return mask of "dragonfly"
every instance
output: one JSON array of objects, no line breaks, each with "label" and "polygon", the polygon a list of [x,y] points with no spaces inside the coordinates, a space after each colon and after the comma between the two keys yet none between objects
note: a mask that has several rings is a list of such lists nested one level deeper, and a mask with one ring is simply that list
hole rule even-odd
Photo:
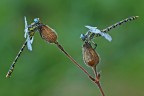
[{"label": "dragonfly", "polygon": [[82,40],[83,41],[91,41],[94,37],[98,37],[101,36],[108,40],[109,41],[113,40],[112,39],[112,38],[107,32],[125,23],[133,20],[135,20],[140,16],[133,16],[129,17],[118,22],[102,30],[100,30],[96,27],[88,26],[84,26],[89,29],[86,33],[87,34],[81,34],[80,37]]},{"label": "dragonfly", "polygon": [[[95,49],[96,49],[97,45],[96,43],[91,40],[95,37],[93,36],[97,37],[101,36],[108,40],[109,41],[113,40],[112,39],[112,38],[107,32],[111,30],[112,29],[116,28],[116,27],[121,25],[129,21],[131,21],[136,19],[140,16],[131,16],[133,17],[129,17],[118,22],[102,30],[99,30],[97,27],[89,26],[88,25],[84,27],[88,28],[88,32],[87,30],[86,34],[81,34],[80,38],[81,38],[84,43],[82,47],[82,51],[83,59],[84,63],[89,66],[92,67],[92,68],[94,71],[95,76],[98,77],[96,70],[96,66],[99,62],[100,57],[99,56]],[[92,45],[93,43],[93,47]]]},{"label": "dragonfly", "polygon": [[78,63],[73,59],[71,55],[70,56],[63,47],[58,41],[57,39],[58,37],[56,31],[47,25],[43,24],[40,20],[39,18],[35,18],[33,22],[33,24],[32,22],[29,26],[27,23],[26,17],[24,17],[25,23],[25,27],[24,32],[25,32],[24,36],[26,39],[26,40],[23,45],[19,52],[18,53],[11,66],[8,72],[7,73],[6,77],[11,77],[11,75],[14,69],[16,63],[18,59],[23,51],[26,45],[28,49],[28,50],[32,51],[32,45],[34,37],[35,32],[39,32],[41,37],[43,38],[41,39],[43,39],[49,43],[51,43],[57,45],[57,46],[71,61],[79,68],[93,81],[94,81],[94,78],[90,76],[88,72]]},{"label": "dragonfly", "polygon": [[[96,49],[97,44],[91,40],[95,37],[93,36],[97,37],[101,36],[108,40],[108,41],[112,41],[112,37],[106,32],[110,31],[110,30],[115,28],[120,25],[129,21],[130,21],[134,20],[138,18],[138,16],[134,16],[127,18],[110,26],[102,30],[100,30],[96,27],[90,26],[88,25],[84,27],[88,28],[88,32],[87,30],[86,34],[81,34],[80,38],[81,38],[83,42],[84,42],[82,46],[82,50],[83,60],[86,65],[92,68],[93,71],[95,76],[95,81],[99,88],[102,95],[103,96],[105,96],[102,88],[100,84],[100,72],[97,72],[96,67],[99,64],[100,58],[98,54],[95,49]],[[93,43],[94,47],[92,45]]]},{"label": "dragonfly", "polygon": [[26,45],[28,49],[30,51],[32,51],[32,45],[34,37],[35,30],[35,26],[36,27],[39,20],[39,18],[35,18],[33,23],[29,25],[28,24],[26,18],[27,17],[24,17],[25,27],[24,32],[25,32],[24,36],[26,39],[20,50],[14,60],[10,67],[9,71],[7,73],[6,77],[10,77],[14,69],[16,63],[19,58],[25,47]]}]

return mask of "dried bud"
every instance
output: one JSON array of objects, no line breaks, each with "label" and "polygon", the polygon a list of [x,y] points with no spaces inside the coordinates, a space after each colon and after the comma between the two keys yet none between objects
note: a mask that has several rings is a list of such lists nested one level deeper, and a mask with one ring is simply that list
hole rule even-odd
[{"label": "dried bud", "polygon": [[55,31],[56,30],[54,30],[48,26],[45,25],[41,25],[40,30],[39,29],[41,37],[47,41],[47,42],[51,43],[55,43],[57,39],[57,35]]},{"label": "dried bud", "polygon": [[93,49],[90,43],[86,42],[83,44],[82,50],[83,54],[83,59],[86,65],[91,66],[89,67],[93,67],[99,63],[99,57],[95,50]]}]

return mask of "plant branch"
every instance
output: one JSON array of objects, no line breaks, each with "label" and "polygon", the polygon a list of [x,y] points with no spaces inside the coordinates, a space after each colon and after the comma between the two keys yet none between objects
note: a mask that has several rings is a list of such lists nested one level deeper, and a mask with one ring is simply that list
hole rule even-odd
[{"label": "plant branch", "polygon": [[95,72],[96,79],[93,78],[84,68],[71,57],[64,49],[58,42],[55,42],[55,43],[57,46],[68,58],[79,68],[88,76],[90,80],[94,82],[98,87],[99,88],[102,95],[103,96],[105,96],[102,88],[99,81],[100,77],[100,74],[96,72],[96,69]]}]

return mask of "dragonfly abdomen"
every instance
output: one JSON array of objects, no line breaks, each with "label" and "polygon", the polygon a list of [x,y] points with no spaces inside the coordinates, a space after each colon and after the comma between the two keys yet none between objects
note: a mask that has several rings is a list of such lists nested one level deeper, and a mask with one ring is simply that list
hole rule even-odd
[{"label": "dragonfly abdomen", "polygon": [[15,65],[17,61],[24,49],[27,43],[27,41],[25,41],[25,42],[20,50],[17,55],[10,68],[8,72],[7,73],[6,77],[10,77],[12,72],[13,72]]},{"label": "dragonfly abdomen", "polygon": [[102,30],[102,32],[107,32],[116,27],[120,25],[129,21],[130,21],[134,20],[138,18],[138,16],[133,16],[128,18],[127,18],[123,20],[112,25],[107,28]]},{"label": "dragonfly abdomen", "polygon": [[[127,18],[120,21],[102,30],[101,31],[101,32],[105,32],[106,33],[112,29],[113,29],[127,22],[137,19],[139,16],[133,16],[128,18]],[[90,39],[93,39],[94,37],[95,35],[97,37],[102,35],[93,33],[90,35]]]}]

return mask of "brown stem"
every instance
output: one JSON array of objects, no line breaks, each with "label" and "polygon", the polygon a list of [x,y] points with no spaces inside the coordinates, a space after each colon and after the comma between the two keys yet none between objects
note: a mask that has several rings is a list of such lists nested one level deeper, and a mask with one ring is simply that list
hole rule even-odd
[{"label": "brown stem", "polygon": [[55,43],[60,50],[68,57],[71,61],[83,71],[90,79],[91,80],[96,84],[97,84],[97,85],[99,88],[102,95],[103,96],[105,96],[99,81],[99,77],[98,79],[99,76],[95,70],[96,74],[96,79],[93,78],[85,69],[72,58],[64,49],[57,41]]},{"label": "brown stem", "polygon": [[99,88],[102,95],[103,96],[105,96],[104,92],[101,86],[99,81],[95,81],[95,82]]},{"label": "brown stem", "polygon": [[90,79],[95,80],[85,69],[72,58],[64,49],[58,42],[55,42],[55,43],[60,50],[67,56],[70,60],[82,70]]},{"label": "brown stem", "polygon": [[92,67],[95,77],[96,79],[98,76],[96,69],[96,65]]},{"label": "brown stem", "polygon": [[96,71],[96,66],[94,66],[93,69],[94,73],[96,77],[95,78],[95,82],[99,88],[102,95],[102,96],[106,96],[104,94],[104,92],[100,84],[100,73]]}]

